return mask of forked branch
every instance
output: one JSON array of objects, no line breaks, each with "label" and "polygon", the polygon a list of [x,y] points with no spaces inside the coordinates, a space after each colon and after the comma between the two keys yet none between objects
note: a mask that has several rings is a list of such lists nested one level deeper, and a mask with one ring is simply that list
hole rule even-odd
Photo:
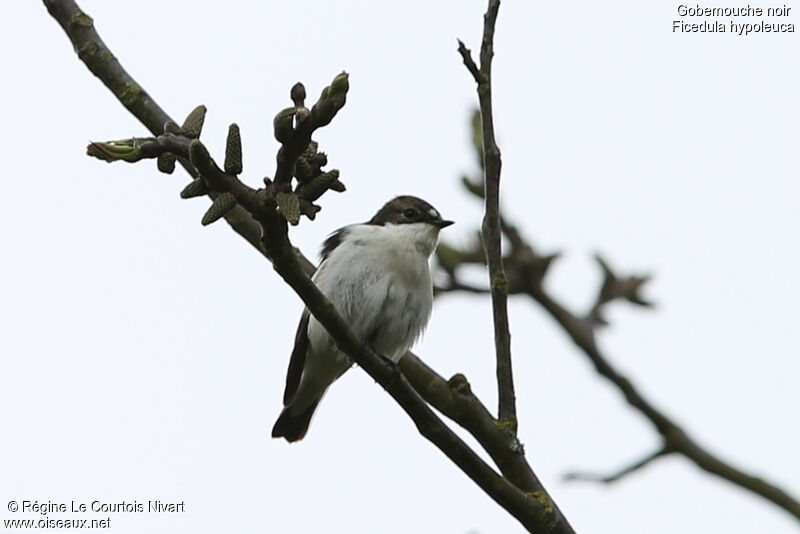
[{"label": "forked branch", "polygon": [[[598,255],[596,259],[603,273],[603,279],[594,303],[586,313],[573,313],[546,289],[546,277],[558,254],[541,255],[508,220],[501,220],[501,227],[512,249],[503,257],[509,283],[509,293],[526,295],[543,307],[589,360],[600,375],[610,381],[622,394],[629,405],[649,420],[662,439],[662,447],[654,453],[611,475],[597,475],[574,472],[568,479],[611,483],[640,470],[665,454],[679,454],[690,460],[703,470],[764,498],[800,520],[800,502],[773,483],[739,469],[702,446],[674,420],[647,398],[633,382],[619,371],[597,343],[596,330],[605,324],[604,309],[614,301],[626,301],[637,306],[651,307],[652,303],[642,297],[641,291],[649,276],[620,276],[610,266],[608,262]],[[460,265],[484,263],[480,242],[465,250],[442,243],[437,252],[439,263],[447,276],[447,281],[437,289],[439,294],[454,291],[482,291],[481,287],[472,287],[461,281],[459,274]],[[483,191],[474,180],[464,178],[465,190],[481,198]]]},{"label": "forked branch", "polygon": [[[331,305],[308,278],[314,266],[293,248],[288,238],[288,222],[298,223],[300,213],[312,218],[317,211],[306,206],[327,189],[337,190],[338,174],[322,173],[320,167],[324,165],[315,149],[309,152],[313,130],[326,124],[345,102],[340,77],[326,91],[316,106],[309,110],[304,105],[305,91],[297,85],[290,91],[294,106],[278,114],[275,121],[275,136],[281,143],[274,180],[266,180],[266,188],[254,189],[240,182],[241,156],[238,128],[231,125],[225,165],[220,169],[199,140],[205,108],[197,107],[180,128],[147,96],[126,107],[146,124],[155,137],[91,144],[88,150],[90,155],[109,161],[133,161],[155,158],[161,171],[172,172],[176,160],[181,162],[195,179],[181,194],[185,199],[207,194],[215,201],[202,221],[208,225],[224,215],[233,228],[273,261],[274,267],[302,298],[311,312],[329,331],[337,344],[384,387],[409,414],[421,433],[438,447],[489,495],[531,531],[561,533],[572,532],[527,464],[520,444],[493,418],[469,389],[469,385],[461,374],[446,382],[412,354],[406,355],[403,368],[416,385],[413,389],[396,367],[353,336]],[[145,94],[107,50],[94,29],[92,20],[70,0],[45,0],[48,9],[64,29],[84,62],[125,104],[130,86],[136,88],[135,94]],[[419,396],[420,391],[432,404],[464,426],[480,441],[505,475],[501,477],[445,425]],[[114,60],[113,69],[102,64],[106,60]],[[303,179],[311,168],[311,181]],[[292,179],[298,182],[292,190]]]}]

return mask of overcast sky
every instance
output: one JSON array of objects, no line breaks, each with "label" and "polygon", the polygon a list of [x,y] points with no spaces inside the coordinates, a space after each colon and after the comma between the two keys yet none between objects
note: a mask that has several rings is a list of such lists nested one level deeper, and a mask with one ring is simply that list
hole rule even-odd
[{"label": "overcast sky", "polygon": [[[522,528],[414,430],[412,422],[366,374],[355,368],[331,388],[304,442],[291,446],[268,435],[281,406],[284,375],[302,305],[259,254],[221,223],[200,227],[208,199],[180,200],[187,176],[158,174],[154,162],[109,165],[84,156],[86,143],[147,133],[79,61],[65,35],[40,2],[15,2],[0,40],[4,83],[2,90],[4,193],[0,215],[0,336],[3,355],[0,361],[0,519],[40,519],[36,513],[8,512],[6,502],[185,502],[185,513],[49,514],[54,518],[111,518],[113,532],[477,533],[522,532]],[[579,312],[591,303],[601,277],[590,256],[599,250],[619,271],[654,274],[645,294],[659,305],[653,312],[615,304],[599,340],[615,366],[712,452],[800,497],[798,277],[800,270],[800,118],[797,34],[673,34],[679,2],[507,1],[498,16],[494,77],[497,137],[503,154],[503,204],[507,215],[542,252],[562,251],[547,288]],[[292,229],[290,238],[312,258],[326,235],[344,224],[366,220],[388,199],[404,192],[425,198],[456,224],[443,233],[452,243],[468,243],[480,219],[480,207],[459,185],[461,174],[475,171],[467,125],[476,98],[473,84],[456,51],[456,37],[479,49],[484,1],[190,2],[83,0],[82,5],[117,58],[178,122],[198,103],[209,107],[202,140],[221,159],[228,123],[240,124],[244,148],[244,179],[253,186],[274,170],[273,114],[290,104],[288,90],[299,79],[313,98],[342,69],[351,75],[347,106],[316,138],[349,189],[345,194],[327,194],[317,220]],[[524,298],[511,298],[510,311],[521,437],[531,464],[575,528],[583,533],[797,532],[798,522],[773,505],[701,472],[682,458],[666,458],[611,487],[561,482],[571,468],[609,472],[656,449],[659,436],[592,368],[542,310]],[[415,350],[442,375],[464,372],[489,408],[496,406],[489,300],[479,297],[454,295],[437,300],[426,336]]]}]

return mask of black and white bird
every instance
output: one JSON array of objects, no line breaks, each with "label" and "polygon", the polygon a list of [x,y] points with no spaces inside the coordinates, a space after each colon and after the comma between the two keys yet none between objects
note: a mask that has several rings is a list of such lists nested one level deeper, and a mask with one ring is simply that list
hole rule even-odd
[{"label": "black and white bird", "polygon": [[[397,363],[423,333],[431,313],[433,297],[429,260],[436,247],[440,230],[454,223],[442,218],[437,210],[423,200],[413,196],[398,196],[384,205],[367,223],[346,226],[333,233],[323,244],[322,261],[313,278],[320,291],[329,299],[356,336],[366,341],[374,350]],[[290,442],[298,441],[305,436],[315,409],[329,386],[352,366],[352,360],[339,350],[323,326],[312,317],[306,308],[302,314],[289,364],[284,395],[284,407],[272,430],[272,437],[283,437]]]}]

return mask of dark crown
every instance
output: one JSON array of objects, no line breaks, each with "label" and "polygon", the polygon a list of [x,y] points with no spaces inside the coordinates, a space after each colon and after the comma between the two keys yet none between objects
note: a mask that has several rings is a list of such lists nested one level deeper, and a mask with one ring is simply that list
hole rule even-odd
[{"label": "dark crown", "polygon": [[395,224],[428,223],[441,228],[448,226],[453,222],[443,220],[438,211],[425,201],[417,197],[406,195],[396,197],[384,205],[370,220],[367,224],[376,225],[384,225],[388,223]]},{"label": "dark crown", "polygon": [[[366,224],[382,226],[389,224],[428,223],[441,229],[452,224],[452,221],[443,220],[437,210],[428,203],[417,197],[405,195],[397,197],[386,203]],[[324,261],[341,243],[350,227],[346,226],[329,235],[323,244],[321,251],[321,257]]]}]

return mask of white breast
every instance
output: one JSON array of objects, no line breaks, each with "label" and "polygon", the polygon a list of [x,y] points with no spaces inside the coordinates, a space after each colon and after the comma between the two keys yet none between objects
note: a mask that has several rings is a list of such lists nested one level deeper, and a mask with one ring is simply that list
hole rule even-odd
[{"label": "white breast", "polygon": [[[410,224],[377,226],[373,225],[355,225],[348,228],[341,244],[331,252],[315,275],[314,280],[320,289],[332,302],[356,335],[368,342],[381,354],[396,361],[410,348],[423,332],[430,316],[433,298],[429,265],[429,258],[435,248],[439,230],[428,223]],[[312,318],[309,327],[309,339],[313,351],[330,352],[334,344],[322,327]]]}]

